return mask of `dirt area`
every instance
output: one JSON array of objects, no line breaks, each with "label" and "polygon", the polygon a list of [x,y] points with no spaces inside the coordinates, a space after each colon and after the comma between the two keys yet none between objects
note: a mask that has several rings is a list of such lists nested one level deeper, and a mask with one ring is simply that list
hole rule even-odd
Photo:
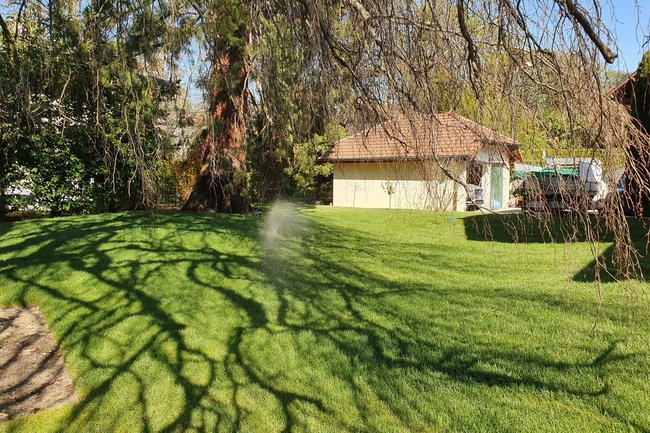
[{"label": "dirt area", "polygon": [[65,368],[58,346],[47,326],[43,316],[37,307],[17,308],[0,309],[0,422],[22,415],[27,415],[45,409],[72,403],[77,399],[73,383]]}]

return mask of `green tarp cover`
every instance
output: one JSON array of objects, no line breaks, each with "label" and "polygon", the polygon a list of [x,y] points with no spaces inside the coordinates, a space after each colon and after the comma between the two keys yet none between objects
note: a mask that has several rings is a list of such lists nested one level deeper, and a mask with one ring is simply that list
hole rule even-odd
[{"label": "green tarp cover", "polygon": [[578,177],[578,172],[574,169],[543,169],[545,170],[537,171],[526,172],[520,171],[515,171],[513,175],[515,179],[523,179],[531,175],[538,177],[549,177],[554,176],[558,174],[562,176],[569,176]]}]

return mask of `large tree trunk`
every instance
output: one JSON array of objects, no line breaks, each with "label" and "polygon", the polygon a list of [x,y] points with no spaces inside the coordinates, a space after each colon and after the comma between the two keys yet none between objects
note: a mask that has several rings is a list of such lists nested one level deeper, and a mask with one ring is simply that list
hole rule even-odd
[{"label": "large tree trunk", "polygon": [[246,151],[245,147],[246,129],[245,118],[247,102],[247,85],[248,65],[243,49],[224,53],[217,53],[212,67],[210,100],[211,120],[210,130],[202,145],[201,164],[195,185],[189,197],[182,207],[182,210],[215,210],[221,212],[249,212],[250,205],[247,195]]}]

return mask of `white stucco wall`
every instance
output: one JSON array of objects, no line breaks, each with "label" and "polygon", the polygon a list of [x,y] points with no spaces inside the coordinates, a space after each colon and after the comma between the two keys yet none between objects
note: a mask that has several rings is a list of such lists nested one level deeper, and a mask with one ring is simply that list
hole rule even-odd
[{"label": "white stucco wall", "polygon": [[[375,162],[353,163],[334,163],[333,198],[333,206],[368,208],[420,209],[447,211],[451,210],[464,211],[466,207],[466,194],[465,189],[447,177],[432,161],[418,163],[414,162]],[[486,146],[477,155],[474,161],[482,166],[483,172],[480,185],[483,189],[484,205],[489,208],[493,207],[491,177],[493,167],[502,167],[502,197],[500,209],[507,207],[510,195],[510,172],[507,153],[505,149],[495,146]],[[467,162],[460,160],[445,160],[445,167],[457,174],[462,181],[466,181],[467,171]],[[387,193],[392,189],[392,194]]]},{"label": "white stucco wall", "polygon": [[[431,162],[424,163],[406,162],[370,162],[366,163],[334,163],[333,198],[333,206],[371,208],[420,209],[443,210],[464,210],[466,198],[464,189],[448,178]],[[466,173],[466,163],[461,161],[452,161],[444,163],[464,180]]]}]

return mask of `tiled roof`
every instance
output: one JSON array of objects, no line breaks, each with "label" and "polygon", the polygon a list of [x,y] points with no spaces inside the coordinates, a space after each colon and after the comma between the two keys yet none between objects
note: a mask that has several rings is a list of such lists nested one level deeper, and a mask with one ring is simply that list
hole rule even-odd
[{"label": "tiled roof", "polygon": [[518,154],[518,145],[508,137],[453,112],[427,116],[423,115],[407,116],[401,113],[396,118],[350,136],[335,143],[323,156],[321,160],[330,162],[377,161],[432,158],[434,154],[440,158],[464,158],[473,159],[485,144],[499,144],[506,145]]}]

